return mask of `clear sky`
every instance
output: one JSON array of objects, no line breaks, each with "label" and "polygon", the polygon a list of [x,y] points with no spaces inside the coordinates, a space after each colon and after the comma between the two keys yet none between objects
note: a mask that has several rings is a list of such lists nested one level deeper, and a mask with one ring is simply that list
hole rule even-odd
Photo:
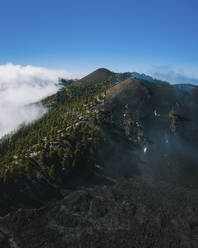
[{"label": "clear sky", "polygon": [[66,69],[72,72],[88,72],[100,67],[106,67],[112,70],[117,71],[137,70],[146,72],[152,67],[156,72],[162,68],[182,70],[198,76],[198,0],[102,0],[16,0],[0,0],[0,65],[10,62],[15,64],[41,66],[49,68]]}]

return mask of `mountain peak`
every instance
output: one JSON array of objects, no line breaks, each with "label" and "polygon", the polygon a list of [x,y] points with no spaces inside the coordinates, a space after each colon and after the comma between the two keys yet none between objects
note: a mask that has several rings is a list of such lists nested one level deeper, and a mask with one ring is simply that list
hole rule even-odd
[{"label": "mountain peak", "polygon": [[108,79],[112,76],[116,74],[105,68],[100,68],[91,73],[81,79],[76,82],[79,84],[87,84],[85,85],[92,84],[96,84]]},{"label": "mountain peak", "polygon": [[106,73],[111,73],[113,72],[105,68],[99,68],[97,69],[93,72],[98,72],[103,73],[101,72]]}]

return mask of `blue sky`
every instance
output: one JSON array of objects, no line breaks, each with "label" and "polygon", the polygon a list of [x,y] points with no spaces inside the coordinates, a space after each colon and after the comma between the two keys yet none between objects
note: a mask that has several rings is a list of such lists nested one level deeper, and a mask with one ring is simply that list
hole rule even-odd
[{"label": "blue sky", "polygon": [[41,66],[49,68],[64,69],[73,72],[78,72],[87,73],[99,67],[106,67],[115,71],[132,71],[164,73],[170,72],[182,73],[191,77],[198,77],[197,69],[198,65],[198,0],[146,0],[97,0],[69,0],[0,0],[0,65],[10,62],[15,64],[26,65]]}]

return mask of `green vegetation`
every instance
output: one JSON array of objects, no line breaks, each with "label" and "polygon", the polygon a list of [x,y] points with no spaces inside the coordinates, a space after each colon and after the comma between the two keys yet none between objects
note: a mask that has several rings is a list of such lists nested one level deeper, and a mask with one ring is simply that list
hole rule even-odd
[{"label": "green vegetation", "polygon": [[58,93],[43,100],[42,102],[49,110],[42,118],[33,123],[26,126],[22,126],[17,132],[1,140],[0,149],[0,182],[3,184],[11,184],[24,183],[28,180],[41,179],[44,177],[54,181],[61,179],[63,175],[69,172],[82,173],[92,173],[94,169],[95,150],[100,141],[100,124],[102,119],[104,98],[107,89],[117,82],[115,77],[110,80],[104,81],[98,84],[88,85],[77,85],[72,82],[67,82]]}]

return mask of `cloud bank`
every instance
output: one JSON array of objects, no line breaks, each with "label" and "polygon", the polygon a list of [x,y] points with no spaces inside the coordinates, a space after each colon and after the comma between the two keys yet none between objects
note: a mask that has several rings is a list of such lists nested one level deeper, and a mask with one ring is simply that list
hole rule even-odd
[{"label": "cloud bank", "polygon": [[17,129],[20,125],[24,123],[28,123],[37,119],[41,117],[47,110],[40,104],[38,105],[32,104],[50,95],[55,93],[59,88],[57,83],[59,78],[70,78],[73,76],[67,72],[63,70],[51,70],[41,67],[13,65],[13,64],[0,65],[0,138],[6,134]]},{"label": "cloud bank", "polygon": [[154,67],[150,70],[150,74],[154,77],[162,80],[167,81],[174,84],[193,84],[198,85],[198,74],[187,72],[183,70],[174,68],[175,67],[167,66],[152,66]]},{"label": "cloud bank", "polygon": [[172,71],[168,71],[167,73],[161,73],[159,72],[153,73],[153,76],[162,80],[168,81],[172,83],[179,84],[194,84],[198,85],[198,78],[197,78],[190,76],[189,76]]}]

